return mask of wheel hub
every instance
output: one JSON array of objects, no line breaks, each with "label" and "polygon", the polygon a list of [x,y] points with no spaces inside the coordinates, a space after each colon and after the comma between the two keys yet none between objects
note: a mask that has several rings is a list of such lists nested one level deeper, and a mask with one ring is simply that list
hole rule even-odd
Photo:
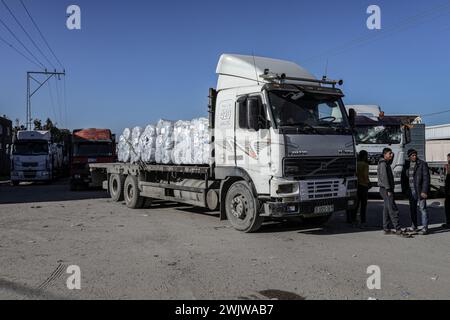
[{"label": "wheel hub", "polygon": [[246,210],[245,199],[243,196],[236,196],[232,201],[231,206],[231,210],[233,215],[238,218],[241,219],[245,218],[246,214]]}]

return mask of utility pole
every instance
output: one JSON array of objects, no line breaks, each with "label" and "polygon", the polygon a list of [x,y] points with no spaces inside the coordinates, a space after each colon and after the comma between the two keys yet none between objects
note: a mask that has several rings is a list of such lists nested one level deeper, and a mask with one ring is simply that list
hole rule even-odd
[{"label": "utility pole", "polygon": [[[46,71],[35,72],[31,71],[27,73],[27,100],[26,102],[27,106],[26,116],[27,120],[26,122],[27,130],[32,130],[31,102],[31,99],[34,94],[46,83],[53,77],[58,77],[59,81],[61,76],[65,76],[65,70],[58,72],[55,70],[52,72],[45,70]],[[31,84],[31,79],[38,84],[38,87],[32,91]],[[42,81],[37,80],[35,76],[45,76],[45,79]]]}]

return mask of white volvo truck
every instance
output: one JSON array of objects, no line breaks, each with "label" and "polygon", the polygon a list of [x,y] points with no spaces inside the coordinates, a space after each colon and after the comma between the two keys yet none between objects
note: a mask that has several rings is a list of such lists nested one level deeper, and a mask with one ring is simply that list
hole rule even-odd
[{"label": "white volvo truck", "polygon": [[292,62],[259,57],[223,54],[217,66],[218,81],[217,88],[209,91],[209,120],[211,139],[211,153],[209,165],[179,165],[111,163],[90,165],[93,180],[108,190],[112,199],[116,201],[124,200],[128,207],[141,208],[149,205],[153,199],[159,199],[189,204],[214,210],[220,210],[220,219],[228,219],[235,229],[246,232],[257,231],[265,219],[283,219],[291,217],[300,217],[320,224],[326,222],[334,212],[348,209],[355,205],[356,187],[356,158],[354,139],[352,133],[352,115],[348,117],[342,100],[343,94],[336,81],[318,80],[306,70]]},{"label": "white volvo truck", "polygon": [[416,149],[420,158],[425,160],[425,125],[421,123],[420,117],[416,115],[385,115],[379,105],[346,105],[347,110],[353,109],[356,113],[355,125],[354,132],[355,130],[356,149],[358,153],[362,150],[367,151],[369,156],[369,176],[372,187],[370,193],[380,192],[377,183],[378,179],[377,174],[377,167],[384,148],[391,148],[395,156],[392,165],[394,176],[396,193],[402,193],[401,179],[401,175],[407,156],[407,150],[411,148]]},{"label": "white volvo truck", "polygon": [[11,183],[16,186],[21,182],[45,182],[50,183],[59,173],[62,166],[63,155],[62,152],[62,147],[53,143],[50,131],[18,131],[13,143],[11,159]]}]

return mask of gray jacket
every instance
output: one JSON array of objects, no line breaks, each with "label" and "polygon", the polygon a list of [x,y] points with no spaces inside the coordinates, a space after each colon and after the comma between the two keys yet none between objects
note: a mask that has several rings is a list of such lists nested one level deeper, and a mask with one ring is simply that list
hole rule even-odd
[{"label": "gray jacket", "polygon": [[378,186],[385,189],[389,192],[394,192],[395,187],[395,183],[393,174],[391,166],[383,157],[379,162],[378,167]]}]

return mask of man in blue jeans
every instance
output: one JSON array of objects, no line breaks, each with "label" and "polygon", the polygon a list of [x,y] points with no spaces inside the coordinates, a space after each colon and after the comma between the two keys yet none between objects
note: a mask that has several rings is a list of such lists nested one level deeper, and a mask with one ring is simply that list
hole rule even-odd
[{"label": "man in blue jeans", "polygon": [[429,218],[427,208],[427,201],[430,185],[430,175],[428,166],[426,162],[418,158],[416,150],[410,149],[407,154],[409,159],[405,164],[402,174],[402,186],[403,190],[409,199],[410,205],[410,211],[412,223],[412,230],[417,233],[418,229],[417,209],[418,207],[421,214],[423,228],[421,232],[424,235],[428,234],[428,224]]}]

